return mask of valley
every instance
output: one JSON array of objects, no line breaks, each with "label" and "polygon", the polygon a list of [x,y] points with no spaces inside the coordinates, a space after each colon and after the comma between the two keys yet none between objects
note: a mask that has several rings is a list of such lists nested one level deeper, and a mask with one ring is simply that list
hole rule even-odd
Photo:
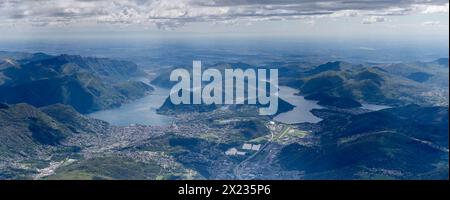
[{"label": "valley", "polygon": [[[280,85],[279,112],[274,115],[259,115],[259,105],[177,105],[169,103],[167,91],[172,85],[167,76],[167,71],[156,69],[142,69],[131,62],[63,55],[57,56],[43,54],[13,53],[1,53],[2,62],[0,70],[0,151],[0,179],[232,179],[440,179],[448,177],[448,58],[429,62],[401,63],[370,63],[356,64],[340,61],[317,64],[298,62],[294,60],[278,61],[276,66],[280,72]],[[233,67],[257,68],[250,63],[221,63],[205,65],[223,70]],[[258,66],[266,66],[274,63],[267,61]]]}]

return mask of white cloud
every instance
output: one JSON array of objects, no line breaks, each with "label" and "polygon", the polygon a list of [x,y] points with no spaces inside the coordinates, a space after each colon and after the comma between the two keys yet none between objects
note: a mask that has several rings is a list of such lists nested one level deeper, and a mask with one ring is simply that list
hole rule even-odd
[{"label": "white cloud", "polygon": [[316,21],[315,23],[315,20],[307,20],[309,21],[305,21],[304,23],[310,25],[315,25]]},{"label": "white cloud", "polygon": [[448,3],[444,5],[423,5],[418,7],[423,10],[420,12],[424,14],[441,13],[448,13],[449,11],[449,3]]},{"label": "white cloud", "polygon": [[427,13],[448,12],[448,0],[419,0],[409,1],[387,0],[362,0],[358,1],[338,0],[319,0],[315,1],[307,0],[247,0],[243,1],[239,0],[132,0],[46,0],[34,1],[2,0],[0,4],[0,24],[6,23],[28,25],[68,25],[78,23],[138,24],[143,26],[154,25],[161,28],[175,28],[191,22],[208,22],[234,24],[237,20],[256,21],[270,20],[307,19],[327,17],[331,18],[364,16],[363,23],[368,24],[386,21],[386,16],[397,15],[405,15],[413,13]]},{"label": "white cloud", "polygon": [[362,23],[365,24],[371,24],[383,22],[387,21],[388,20],[384,17],[378,16],[370,16],[368,17],[363,19]]},{"label": "white cloud", "polygon": [[369,51],[375,51],[376,49],[371,47],[367,47],[361,46],[363,47],[357,47],[356,49],[360,50]]},{"label": "white cloud", "polygon": [[422,25],[429,26],[437,26],[441,24],[441,22],[439,21],[425,21],[427,22],[423,22]]}]

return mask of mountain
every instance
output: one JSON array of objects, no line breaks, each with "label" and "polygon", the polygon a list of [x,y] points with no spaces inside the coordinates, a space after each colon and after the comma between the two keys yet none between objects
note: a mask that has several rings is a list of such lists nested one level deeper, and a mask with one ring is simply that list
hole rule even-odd
[{"label": "mountain", "polygon": [[114,180],[112,179],[121,180],[136,180],[151,179],[155,180],[160,173],[164,169],[155,162],[139,162],[127,157],[113,156],[106,156],[104,157],[98,157],[85,159],[78,162],[63,166],[55,171],[55,174],[45,178],[51,180]]},{"label": "mountain", "polygon": [[33,55],[32,53],[22,52],[3,51],[2,51],[0,51],[0,60],[6,59],[10,59],[19,60],[26,59],[32,57]]},{"label": "mountain", "polygon": [[3,69],[4,69],[12,67],[19,67],[19,65],[14,59],[6,58],[1,60],[0,61],[0,70]]},{"label": "mountain", "polygon": [[[339,107],[338,103],[344,107],[358,107],[358,101],[361,101],[384,104],[394,104],[399,103],[397,99],[392,97],[395,95],[392,90],[388,90],[388,87],[391,86],[390,75],[376,68],[354,68],[354,69],[342,71],[324,71],[311,76],[308,76],[302,79],[303,84],[299,86],[300,92],[303,95],[309,96],[310,99],[319,100],[323,105],[332,106],[333,102]],[[342,101],[341,103],[335,102],[337,100]]]},{"label": "mountain", "polygon": [[[222,107],[224,105],[217,105],[213,104],[209,105],[199,104],[201,105],[190,104],[186,104],[174,105],[168,97],[163,104],[158,110],[158,112],[168,114],[174,113],[191,112],[207,112],[215,110]],[[234,63],[228,63],[222,62],[209,66],[203,66],[203,70],[210,68],[216,69],[220,71],[224,74],[225,69],[243,69],[241,70],[252,69],[257,70],[258,68],[245,63],[240,62]],[[171,70],[165,71],[160,74],[160,75],[153,79],[151,83],[160,87],[170,88],[177,83],[169,80]],[[278,111],[275,115],[292,110],[294,107],[293,105],[278,97]],[[232,105],[227,108],[231,109],[238,110],[248,106],[244,105]],[[256,104],[254,107],[258,108],[265,105]],[[191,100],[192,103],[192,92],[190,92]],[[185,68],[189,71],[193,69]],[[247,92],[247,86],[244,90]],[[225,96],[224,94],[221,95]],[[206,82],[203,83],[206,84]]]},{"label": "mountain", "polygon": [[449,59],[447,58],[441,58],[439,59],[435,60],[437,61],[433,61],[440,65],[448,68],[449,66]]},{"label": "mountain", "polygon": [[52,104],[52,105],[41,107],[40,110],[55,120],[63,124],[74,133],[81,134],[95,134],[102,133],[110,125],[103,121],[95,119],[87,118],[81,114],[76,111],[72,106],[61,104]]},{"label": "mountain", "polygon": [[144,72],[139,69],[136,64],[125,61],[118,61],[105,58],[94,58],[66,55],[52,56],[40,53],[36,53],[15,61],[14,64],[4,64],[0,71],[0,102],[13,103],[11,104],[24,102],[39,107],[60,103],[73,106],[78,112],[87,113],[107,108],[116,107],[125,102],[139,98],[153,90],[151,86],[138,81],[134,81],[133,77],[143,76]]},{"label": "mountain", "polygon": [[181,104],[177,105],[173,104],[169,97],[164,102],[162,106],[158,108],[157,112],[163,114],[187,113],[192,112],[208,112],[212,111],[221,107],[221,105],[212,104],[208,105],[200,104]]},{"label": "mountain", "polygon": [[[64,123],[50,116],[41,110],[30,105],[21,103],[21,104],[12,105],[2,104],[0,111],[0,157],[6,156],[7,157],[22,156],[29,157],[37,154],[42,147],[43,146],[52,146],[59,145],[67,136],[78,133],[69,123]],[[70,113],[65,112],[65,110],[60,109],[57,111],[58,115],[71,116],[73,119],[75,116]]]},{"label": "mountain", "polygon": [[109,124],[100,120],[87,118],[79,113],[72,107],[68,105],[58,104],[37,108],[31,105],[23,103],[15,104],[8,104],[0,103],[0,179],[28,179],[34,174],[38,173],[37,169],[47,167],[51,161],[58,161],[67,157],[77,158],[80,150],[84,143],[78,139],[75,143],[70,143],[70,138],[79,137],[96,137],[96,135],[105,134],[110,128]]},{"label": "mountain", "polygon": [[[440,105],[448,105],[448,87],[448,67],[443,67],[448,61],[448,59],[444,58],[429,62],[411,62],[389,63],[367,63],[357,64],[340,61],[329,62],[322,64],[314,65],[310,63],[288,63],[279,62],[275,64],[279,67],[279,84],[295,88],[300,90],[300,95],[309,96],[309,98],[320,101],[320,105],[345,108],[348,107],[358,107],[358,104],[367,103],[396,106],[411,104],[417,104],[425,106]],[[170,74],[170,70],[162,72],[151,83],[163,87],[169,88],[176,83],[169,81]],[[210,66],[204,66],[204,68],[213,67],[222,71],[225,69],[240,66],[246,69],[253,66],[243,63],[220,63]],[[444,88],[444,90],[437,89]]]},{"label": "mountain", "polygon": [[410,74],[406,77],[417,82],[425,82],[430,79],[433,75],[423,72],[414,72]]},{"label": "mountain", "polygon": [[162,71],[161,74],[160,74],[153,79],[152,79],[150,83],[153,85],[164,88],[169,89],[173,87],[176,83],[177,82],[170,81],[170,75],[171,71]]},{"label": "mountain", "polygon": [[345,63],[340,61],[337,61],[333,62],[328,62],[324,64],[322,64],[312,69],[305,72],[306,74],[313,75],[321,73],[327,71],[339,71],[343,70],[344,66],[344,65],[348,65],[348,63]]},{"label": "mountain", "polygon": [[[312,100],[318,100],[320,105],[333,107],[346,108],[359,107],[363,103],[368,103],[393,106],[400,106],[410,104],[417,104],[425,106],[440,105],[448,105],[448,90],[441,90],[437,88],[448,88],[448,70],[440,65],[445,63],[447,59],[440,59],[432,62],[390,63],[371,63],[355,64],[341,61],[329,62],[310,67],[309,64],[301,64],[295,65],[287,63],[277,63],[280,71],[279,84],[286,85],[300,90],[300,94]],[[159,86],[169,88],[176,83],[169,81],[170,71],[164,71],[151,82]],[[251,65],[243,63],[218,63],[218,64],[204,67],[204,68],[213,67],[223,71],[225,69],[235,67],[234,65],[241,66],[245,68],[251,68]]]},{"label": "mountain", "polygon": [[313,93],[313,94],[306,96],[305,95],[305,99],[312,100],[317,100],[319,105],[326,106],[330,106],[340,108],[352,108],[361,107],[362,105],[358,102],[350,98],[342,97],[337,97],[333,96],[323,93]]},{"label": "mountain", "polygon": [[331,116],[320,122],[323,128],[318,134],[322,140],[318,146],[305,146],[295,143],[284,147],[278,156],[279,163],[286,169],[305,171],[307,179],[383,179],[387,178],[418,179],[437,179],[448,178],[448,107],[422,107],[415,105],[388,109],[356,115],[351,115],[336,117]]},{"label": "mountain", "polygon": [[[209,112],[223,107],[228,105],[222,104],[219,105],[215,104],[206,105],[204,104],[181,104],[177,105],[173,104],[169,96],[164,102],[162,106],[159,107],[157,111],[162,114],[186,113],[193,112]],[[278,108],[277,112],[274,116],[278,114],[292,110],[294,106],[286,101],[278,97]],[[227,107],[232,110],[239,110],[251,107],[259,108],[260,107],[266,107],[269,105],[262,105],[258,103],[254,105],[243,104],[241,105],[234,104]],[[192,97],[193,93],[190,92],[191,103],[193,101]]]},{"label": "mountain", "polygon": [[437,105],[448,105],[448,99],[445,94],[445,90],[440,90],[437,88],[448,88],[448,69],[442,67],[445,63],[447,59],[438,59],[440,60],[429,62],[393,63],[375,63],[355,64],[337,61],[322,64],[307,70],[299,70],[295,73],[290,74],[284,74],[280,79],[280,84],[286,84],[300,90],[301,95],[309,96],[310,99],[319,100],[322,105],[338,107],[340,103],[345,107],[347,103],[352,105],[357,106],[357,102],[366,102],[376,104],[381,104],[395,106],[411,104],[418,104],[426,106]]}]

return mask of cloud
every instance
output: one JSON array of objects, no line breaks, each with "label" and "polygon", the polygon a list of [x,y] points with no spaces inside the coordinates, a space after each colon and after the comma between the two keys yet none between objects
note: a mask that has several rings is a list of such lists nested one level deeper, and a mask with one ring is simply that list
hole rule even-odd
[{"label": "cloud", "polygon": [[362,0],[356,1],[340,0],[218,0],[87,0],[1,0],[0,4],[0,24],[7,23],[29,25],[65,25],[85,23],[130,24],[137,24],[145,26],[154,25],[162,29],[170,29],[194,22],[207,22],[232,24],[239,20],[255,21],[274,20],[304,19],[311,21],[311,18],[330,17],[330,18],[364,16],[363,23],[368,24],[386,21],[385,16],[398,15],[407,15],[413,13],[429,13],[448,12],[448,0],[413,0],[409,1],[397,0]]},{"label": "cloud", "polygon": [[370,24],[379,23],[387,21],[388,20],[384,17],[378,16],[372,16],[368,17],[364,19],[363,19],[362,23],[365,24]]},{"label": "cloud", "polygon": [[448,13],[449,11],[449,3],[448,3],[444,5],[419,5],[419,8],[422,7],[421,9],[422,9],[421,13],[425,14],[440,13]]},{"label": "cloud", "polygon": [[422,25],[429,26],[437,26],[441,25],[441,22],[439,21],[425,21],[427,22],[423,22]]},{"label": "cloud", "polygon": [[365,47],[361,46],[363,47],[357,47],[356,49],[360,50],[369,51],[374,51],[377,49],[370,47]]}]

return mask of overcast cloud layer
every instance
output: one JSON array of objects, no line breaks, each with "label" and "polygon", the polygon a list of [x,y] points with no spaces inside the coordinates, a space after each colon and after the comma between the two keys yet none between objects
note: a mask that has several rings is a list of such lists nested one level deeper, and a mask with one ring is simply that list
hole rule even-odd
[{"label": "overcast cloud layer", "polygon": [[309,19],[328,17],[361,17],[361,24],[372,24],[386,21],[386,16],[399,15],[405,15],[421,13],[448,13],[449,7],[448,0],[332,0],[250,0],[168,0],[164,1],[158,0],[0,0],[0,26],[21,26],[25,25],[36,26],[55,26],[92,23],[153,25],[163,29],[174,28],[193,22],[233,23],[237,20],[259,21],[270,20]]}]

